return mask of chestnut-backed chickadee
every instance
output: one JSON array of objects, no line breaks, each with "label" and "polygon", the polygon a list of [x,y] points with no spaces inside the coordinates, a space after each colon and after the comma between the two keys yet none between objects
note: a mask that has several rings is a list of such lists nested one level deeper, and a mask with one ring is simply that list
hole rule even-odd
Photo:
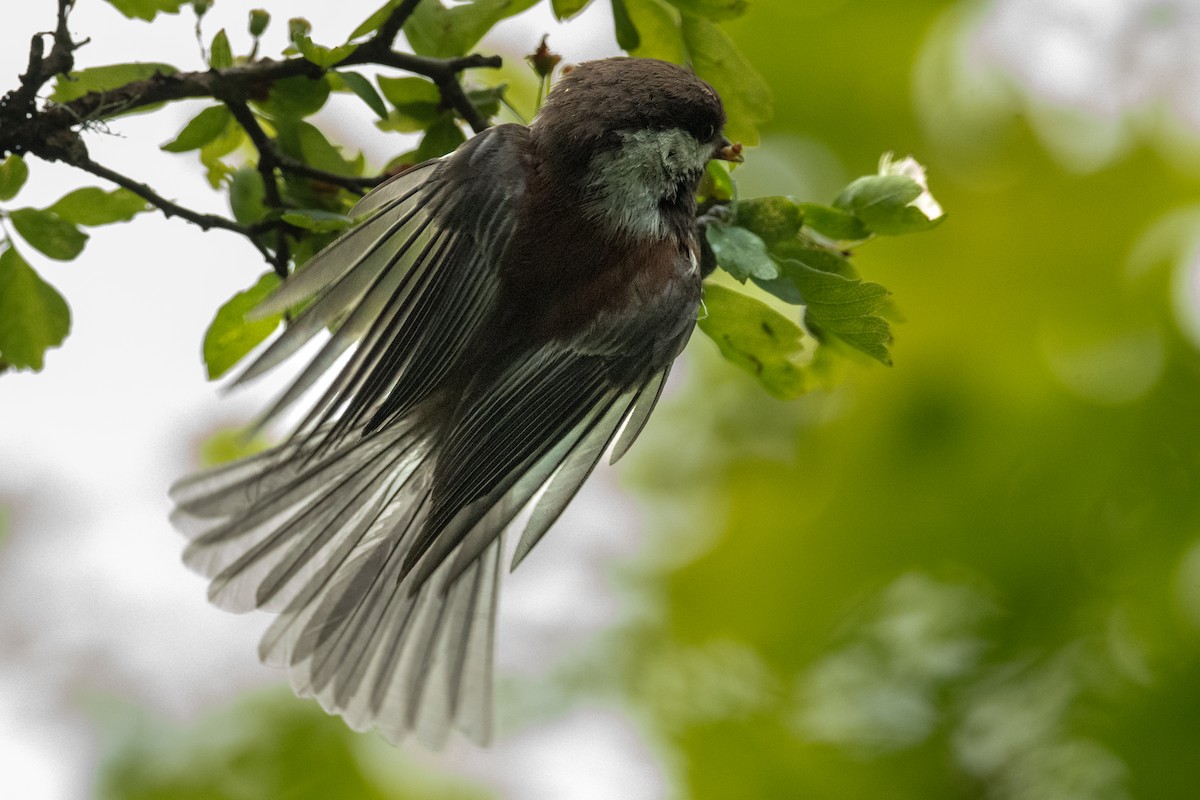
[{"label": "chestnut-backed chickadee", "polygon": [[618,58],[580,64],[561,79],[530,127],[507,123],[484,131],[448,155],[399,174],[363,198],[352,213],[371,217],[312,259],[258,309],[265,316],[311,302],[237,380],[246,381],[279,364],[324,328],[334,333],[265,417],[270,420],[304,394],[348,349],[353,352],[292,436],[278,448],[177,483],[175,521],[191,538],[184,561],[211,579],[209,597],[233,612],[264,608],[279,613],[259,646],[263,660],[286,667],[296,692],[314,697],[357,729],[376,727],[393,742],[412,731],[438,745],[453,726],[482,742],[490,732],[492,642],[504,528],[529,504],[533,509],[515,550],[514,567],[545,534],[607,450],[615,462],[637,438],[697,320],[702,276],[695,196],[702,173],[712,158],[738,160],[738,148],[723,137],[724,111],[715,90],[683,68],[656,60]]}]

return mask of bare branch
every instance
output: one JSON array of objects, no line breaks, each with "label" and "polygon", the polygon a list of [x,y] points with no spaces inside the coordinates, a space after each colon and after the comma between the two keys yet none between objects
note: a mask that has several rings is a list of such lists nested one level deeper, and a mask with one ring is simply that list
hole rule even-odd
[{"label": "bare branch", "polygon": [[[76,42],[71,38],[67,24],[68,16],[75,0],[58,0],[56,29],[52,32],[39,32],[32,37],[26,72],[19,77],[20,83],[18,88],[8,93],[0,102],[0,111],[9,111],[29,116],[36,112],[36,99],[38,91],[56,74],[70,72],[74,65],[73,52],[88,41]],[[53,43],[49,55],[45,53],[44,37],[51,36]]]},{"label": "bare branch", "polygon": [[381,25],[373,39],[383,42],[390,50],[397,36],[421,0],[403,0],[392,12],[388,19]]},{"label": "bare branch", "polygon": [[346,176],[313,167],[282,152],[276,148],[275,158],[278,169],[297,175],[341,187],[354,192],[361,194],[387,180],[391,176],[386,174],[362,177]]},{"label": "bare branch", "polygon": [[500,57],[475,54],[450,59],[436,59],[394,51],[379,54],[376,63],[401,69],[428,77],[433,81],[438,88],[445,105],[456,110],[477,134],[490,125],[466,95],[459,80],[460,73],[471,68],[498,68],[502,63]]},{"label": "bare branch", "polygon": [[[260,95],[265,88],[283,79],[302,75],[317,78],[326,71],[301,57],[283,60],[264,59],[226,69],[158,74],[102,93],[93,92],[64,104],[53,104],[30,115],[5,114],[4,104],[0,101],[0,155],[9,152],[28,152],[54,161],[60,157],[55,148],[44,147],[42,143],[59,140],[63,132],[73,130],[82,123],[111,115],[114,108],[126,112],[158,103],[195,98],[248,98]],[[499,56],[470,55],[456,58],[440,59],[396,51],[376,45],[383,39],[373,37],[336,66],[375,64],[393,67],[430,78],[439,88],[447,105],[458,111],[477,133],[488,125],[470,103],[458,82],[459,73],[472,68],[498,68],[503,63]]]},{"label": "bare branch", "polygon": [[[260,172],[265,168],[272,171],[276,169],[342,187],[360,194],[386,180],[387,175],[360,177],[342,175],[313,167],[288,155],[279,149],[276,142],[264,131],[253,113],[245,103],[239,100],[225,99],[224,101],[237,121],[245,130],[259,154]],[[268,202],[271,203],[271,186],[268,186]],[[264,181],[268,177],[264,172]]]},{"label": "bare branch", "polygon": [[[262,128],[247,102],[263,95],[276,82],[295,76],[319,77],[329,71],[303,58],[261,59],[223,69],[158,74],[103,92],[92,92],[66,103],[49,103],[38,109],[37,94],[53,76],[70,73],[74,66],[73,52],[87,41],[72,41],[67,20],[75,0],[59,0],[56,30],[32,37],[28,68],[16,88],[0,99],[0,157],[8,153],[32,154],[48,161],[63,161],[133,191],[168,217],[180,217],[206,230],[219,228],[247,237],[280,275],[285,275],[290,257],[289,227],[278,218],[247,226],[222,216],[195,212],[164,198],[147,185],[92,161],[80,132],[107,117],[161,103],[190,98],[214,98],[226,104],[258,150],[267,206],[283,211],[278,173],[289,173],[361,193],[385,180],[386,175],[359,178],[336,174],[309,165],[286,154]],[[429,78],[438,87],[444,106],[452,109],[478,133],[490,124],[468,98],[459,79],[467,69],[501,67],[501,58],[476,54],[454,58],[435,58],[394,50],[394,41],[421,0],[401,0],[375,32],[335,67],[371,64],[391,67]],[[261,235],[273,230],[277,238],[272,248],[264,246]],[[48,55],[45,51],[46,36],[53,42]]]},{"label": "bare branch", "polygon": [[[276,173],[276,149],[273,142],[262,128],[245,102],[234,100],[226,100],[226,104],[234,117],[248,134],[259,153],[258,168],[264,187],[266,205],[280,211],[285,207],[279,189]],[[290,246],[284,228],[277,228],[275,236],[275,250],[272,257],[268,259],[274,271],[282,278],[287,278],[290,255]]]},{"label": "bare branch", "polygon": [[267,260],[271,262],[272,254],[257,242],[257,235],[282,223],[273,223],[248,226],[218,215],[201,213],[183,207],[161,196],[149,186],[102,165],[85,156],[69,163],[74,166],[109,181],[130,191],[139,196],[157,208],[167,217],[178,217],[194,224],[206,231],[214,228],[226,230],[239,234],[251,240]]}]

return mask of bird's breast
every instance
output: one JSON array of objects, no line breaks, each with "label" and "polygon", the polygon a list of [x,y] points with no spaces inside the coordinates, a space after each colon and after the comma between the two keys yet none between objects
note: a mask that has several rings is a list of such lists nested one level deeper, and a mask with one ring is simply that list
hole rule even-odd
[{"label": "bird's breast", "polygon": [[510,322],[535,341],[570,337],[608,315],[663,313],[672,317],[685,310],[676,307],[699,301],[699,274],[691,235],[676,234],[641,242],[599,235],[593,223],[574,213],[569,212],[541,218],[543,223],[517,232],[501,272],[501,305],[509,310]]}]

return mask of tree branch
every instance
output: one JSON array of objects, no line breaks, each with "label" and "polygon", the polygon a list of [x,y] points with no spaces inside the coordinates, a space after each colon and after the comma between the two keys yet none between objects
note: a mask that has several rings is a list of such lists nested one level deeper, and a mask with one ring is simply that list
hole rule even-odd
[{"label": "tree branch", "polygon": [[[279,149],[274,139],[267,135],[246,103],[236,99],[222,98],[237,122],[244,128],[259,154],[260,172],[264,163],[267,169],[283,171],[342,187],[360,194],[386,180],[387,175],[360,177],[342,175],[313,167],[288,155]],[[268,202],[271,202],[271,187],[268,185]]]},{"label": "tree branch", "polygon": [[[6,113],[4,101],[0,101],[0,154],[28,152],[48,160],[58,160],[62,157],[60,143],[64,134],[87,122],[160,103],[184,99],[235,97],[245,99],[260,95],[264,88],[286,78],[299,76],[320,77],[326,70],[302,58],[281,60],[265,59],[224,69],[158,74],[106,92],[92,92],[64,104],[52,104],[40,110],[34,110],[28,102],[28,113]],[[396,51],[379,35],[362,44],[336,67],[375,64],[392,67],[430,78],[439,88],[447,105],[458,111],[477,133],[487,127],[487,123],[469,101],[459,83],[459,74],[468,69],[501,67],[502,59],[497,56],[472,55],[443,59]],[[30,84],[23,80],[21,88],[10,94],[20,94]],[[46,75],[38,86],[50,78]]]},{"label": "tree branch", "polygon": [[456,110],[477,134],[490,126],[467,96],[459,81],[459,74],[467,69],[478,68],[498,68],[502,63],[500,57],[475,54],[454,58],[436,59],[390,50],[377,56],[373,62],[401,69],[430,78],[438,88],[445,105]]},{"label": "tree branch", "polygon": [[[276,173],[278,154],[273,142],[262,128],[246,103],[238,100],[225,100],[226,104],[235,119],[246,131],[259,153],[258,168],[264,187],[266,205],[281,211],[284,205],[279,189]],[[287,269],[290,258],[290,249],[285,230],[281,228],[276,231],[275,250],[270,262],[275,272],[282,278],[286,278],[288,273]]]},{"label": "tree branch", "polygon": [[[18,88],[8,93],[0,101],[0,112],[30,116],[37,112],[36,103],[37,92],[56,74],[70,72],[74,66],[73,52],[88,41],[72,41],[67,24],[68,16],[75,0],[58,0],[56,29],[52,32],[39,32],[32,37],[26,72],[20,76]],[[53,42],[49,55],[45,54],[44,36],[52,36]]]},{"label": "tree branch", "polygon": [[[265,132],[247,103],[250,99],[262,97],[272,85],[287,78],[302,76],[317,79],[329,70],[300,57],[256,60],[224,69],[157,74],[104,92],[91,92],[67,103],[49,103],[38,109],[37,95],[55,75],[69,74],[74,67],[74,51],[87,42],[71,40],[67,19],[76,0],[59,0],[56,30],[32,38],[28,67],[17,88],[0,98],[0,157],[10,153],[31,154],[48,161],[60,161],[77,167],[132,191],[170,217],[180,217],[206,230],[218,227],[247,237],[280,275],[286,275],[290,254],[288,226],[277,218],[247,226],[222,216],[195,212],[164,198],[149,186],[94,162],[90,157],[80,132],[102,119],[160,103],[184,99],[215,98],[227,106],[256,147],[268,205],[278,210],[284,209],[276,174],[286,172],[360,193],[382,182],[388,176],[356,177],[341,175],[313,167],[281,151],[276,141]],[[394,41],[421,0],[401,0],[375,32],[333,68],[372,64],[394,68],[429,78],[439,89],[444,106],[453,109],[478,133],[490,124],[471,102],[460,82],[461,73],[468,69],[501,67],[499,56],[470,55],[453,58],[435,58],[394,50]],[[274,230],[277,237],[273,250],[262,244],[261,234]],[[45,36],[52,36],[51,52],[45,53]]]},{"label": "tree branch", "polygon": [[267,260],[271,261],[272,254],[257,242],[257,235],[282,223],[272,222],[248,226],[218,215],[201,213],[183,207],[161,196],[148,185],[135,180],[93,161],[89,156],[69,162],[74,166],[122,187],[141,197],[162,212],[165,217],[178,217],[194,224],[206,231],[216,228],[231,231],[251,240]]},{"label": "tree branch", "polygon": [[372,41],[383,41],[390,50],[397,36],[414,11],[421,0],[403,0],[392,12],[387,20],[381,25]]}]

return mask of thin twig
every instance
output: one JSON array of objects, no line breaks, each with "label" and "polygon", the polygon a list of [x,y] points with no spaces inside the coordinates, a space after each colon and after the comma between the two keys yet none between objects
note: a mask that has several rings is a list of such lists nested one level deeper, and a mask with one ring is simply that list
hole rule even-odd
[{"label": "thin twig", "polygon": [[[225,99],[226,104],[235,119],[247,133],[259,153],[258,168],[264,187],[266,205],[280,212],[284,209],[284,203],[279,188],[276,170],[278,166],[276,149],[273,142],[263,129],[246,103],[239,100]],[[268,259],[279,278],[287,278],[290,258],[290,246],[285,228],[279,227],[275,233],[275,248],[272,257]]]},{"label": "thin twig", "polygon": [[111,182],[132,192],[160,210],[165,217],[178,217],[198,226],[205,231],[216,228],[230,231],[250,239],[269,262],[271,253],[257,242],[257,235],[271,228],[278,227],[278,223],[261,224],[248,226],[218,215],[196,212],[164,198],[147,185],[100,164],[85,156],[72,162],[72,165]]},{"label": "thin twig", "polygon": [[286,154],[277,151],[275,157],[279,169],[297,175],[340,187],[361,194],[385,181],[391,176],[387,174],[359,177],[342,175],[313,167]]},{"label": "thin twig", "polygon": [[[383,175],[360,177],[342,175],[313,167],[281,151],[276,142],[262,128],[257,119],[246,103],[240,100],[226,98],[224,101],[231,111],[235,119],[245,130],[259,154],[260,165],[265,164],[268,169],[276,169],[342,187],[360,194],[386,180],[389,176]],[[270,203],[270,188],[268,188],[268,200]]]},{"label": "thin twig", "polygon": [[392,12],[388,18],[380,27],[373,39],[384,42],[390,49],[404,25],[414,12],[421,0],[403,0]]},{"label": "thin twig", "polygon": [[374,63],[390,66],[430,78],[438,88],[444,104],[458,112],[477,134],[490,125],[467,96],[459,81],[459,74],[467,69],[480,68],[499,68],[502,64],[500,57],[475,54],[447,59],[437,59],[389,50],[376,56]]},{"label": "thin twig", "polygon": [[[166,217],[180,217],[206,230],[217,228],[245,235],[281,275],[285,274],[290,256],[287,225],[277,218],[246,226],[222,216],[195,212],[164,198],[147,185],[92,161],[80,133],[115,111],[126,112],[169,101],[192,98],[214,98],[226,103],[259,152],[259,169],[264,181],[267,205],[284,210],[276,173],[285,172],[360,192],[382,183],[386,175],[366,177],[344,176],[314,167],[283,153],[258,122],[246,99],[261,96],[265,89],[285,78],[300,76],[318,78],[329,71],[302,58],[256,60],[224,69],[159,74],[103,92],[92,92],[68,102],[37,107],[37,93],[53,76],[67,74],[74,68],[73,52],[87,41],[72,41],[67,20],[75,0],[59,0],[56,30],[32,37],[28,67],[17,88],[0,98],[0,157],[8,153],[28,153],[50,161],[63,161],[130,190],[160,210]],[[335,67],[374,64],[392,67],[429,78],[438,87],[444,106],[454,109],[477,133],[490,124],[469,99],[460,82],[461,73],[468,69],[501,67],[500,57],[475,54],[454,58],[435,58],[394,50],[393,43],[421,0],[402,0],[375,32]],[[275,230],[277,239],[273,252],[262,243],[260,234]],[[51,35],[53,44],[47,55],[43,39]]]},{"label": "thin twig", "polygon": [[[35,111],[37,93],[55,74],[70,72],[74,65],[73,51],[87,41],[75,43],[71,38],[67,24],[67,19],[74,0],[58,0],[56,26],[54,32],[39,32],[32,37],[26,72],[19,76],[20,83],[17,89],[7,94],[0,102],[0,106],[19,110],[23,113]],[[51,36],[53,42],[49,55],[45,53],[44,36]]]},{"label": "thin twig", "polygon": [[246,132],[259,153],[259,170],[263,177],[266,200],[268,204],[278,208],[282,206],[282,200],[274,171],[276,167],[276,149],[272,141],[263,129],[246,103],[240,100],[226,99],[224,101],[235,119]]}]

